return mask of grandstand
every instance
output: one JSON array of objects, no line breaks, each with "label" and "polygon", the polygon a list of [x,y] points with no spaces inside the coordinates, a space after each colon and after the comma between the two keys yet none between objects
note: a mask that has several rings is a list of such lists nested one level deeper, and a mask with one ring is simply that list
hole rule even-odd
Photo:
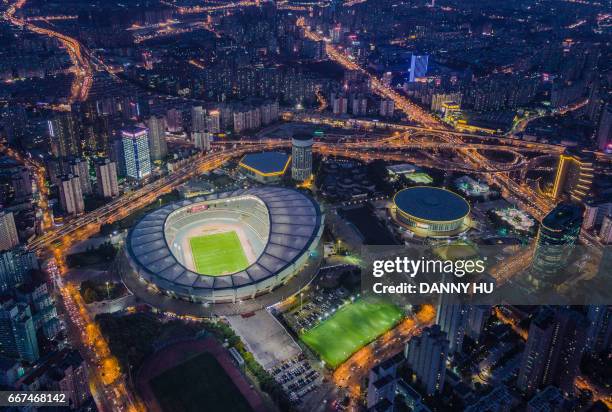
[{"label": "grandstand", "polygon": [[295,275],[306,263],[311,252],[315,250],[320,240],[323,226],[323,217],[317,204],[310,198],[292,189],[265,186],[256,188],[193,198],[165,206],[147,215],[130,231],[126,244],[126,254],[131,267],[143,281],[154,284],[162,292],[174,297],[197,302],[235,302],[269,292]]}]

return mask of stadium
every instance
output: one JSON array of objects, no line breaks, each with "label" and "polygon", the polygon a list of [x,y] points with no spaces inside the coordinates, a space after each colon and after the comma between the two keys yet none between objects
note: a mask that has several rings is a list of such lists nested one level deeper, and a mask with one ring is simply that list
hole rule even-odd
[{"label": "stadium", "polygon": [[131,230],[126,241],[125,253],[130,267],[141,279],[169,296],[193,302],[233,303],[265,294],[287,282],[305,266],[310,256],[315,253],[323,230],[323,217],[317,202],[293,189],[265,186],[193,198],[164,206],[143,217]]},{"label": "stadium", "polygon": [[405,189],[397,192],[393,200],[392,211],[398,223],[418,236],[425,237],[446,237],[456,235],[463,232],[469,228],[469,221],[470,205],[463,197],[451,191],[440,188],[425,186],[418,186]]}]

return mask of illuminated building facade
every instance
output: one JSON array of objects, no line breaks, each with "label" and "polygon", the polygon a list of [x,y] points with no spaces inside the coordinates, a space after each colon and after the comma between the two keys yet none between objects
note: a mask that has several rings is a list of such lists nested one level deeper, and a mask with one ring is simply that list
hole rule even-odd
[{"label": "illuminated building facade", "polygon": [[262,152],[260,153],[251,153],[244,156],[239,163],[239,170],[246,176],[260,183],[274,183],[280,181],[285,174],[291,161],[291,156],[281,152]]},{"label": "illuminated building facade", "polygon": [[594,172],[593,166],[594,158],[592,154],[579,152],[581,153],[566,153],[560,155],[559,162],[553,188],[552,197],[558,199],[565,195],[569,196],[573,201],[582,201],[589,193],[593,182]]},{"label": "illuminated building facade", "polygon": [[561,202],[543,219],[536,238],[536,243],[532,263],[530,279],[535,287],[553,284],[555,277],[566,264],[568,258],[580,233],[581,227],[583,220],[583,208],[579,204],[568,202]]},{"label": "illuminated building facade", "polygon": [[312,155],[313,137],[307,134],[298,134],[292,137],[292,165],[291,170],[293,179],[297,181],[303,181],[308,179],[312,174]]},{"label": "illuminated building facade", "polygon": [[137,180],[143,179],[151,174],[151,162],[149,149],[148,132],[148,128],[133,127],[122,130],[122,138],[127,177]]},{"label": "illuminated building facade", "polygon": [[446,189],[424,186],[416,186],[399,191],[394,197],[393,206],[397,222],[411,231],[417,236],[426,237],[443,237],[455,235],[468,229],[470,207],[467,201],[459,195]]}]

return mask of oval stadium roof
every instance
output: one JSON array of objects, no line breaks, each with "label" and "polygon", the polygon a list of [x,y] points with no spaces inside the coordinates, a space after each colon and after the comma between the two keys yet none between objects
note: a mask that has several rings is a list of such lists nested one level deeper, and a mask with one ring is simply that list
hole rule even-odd
[{"label": "oval stadium roof", "polygon": [[[256,283],[273,276],[290,265],[306,252],[316,238],[321,225],[321,212],[316,202],[296,190],[279,187],[258,187],[197,197],[173,203],[157,209],[145,216],[131,229],[126,242],[127,251],[139,267],[158,278],[178,287],[189,287],[195,289],[223,289],[243,286]],[[268,210],[270,222],[268,241],[258,259],[244,270],[232,274],[217,276],[204,275],[196,273],[183,266],[173,254],[167,245],[164,232],[165,221],[170,213],[184,207],[190,206],[201,202],[232,198],[238,196],[252,196],[261,200]]]},{"label": "oval stadium roof", "polygon": [[425,186],[418,186],[401,190],[395,195],[394,202],[401,211],[413,217],[424,220],[437,222],[458,220],[465,217],[470,212],[470,207],[468,203],[464,198],[453,192],[445,189]]}]

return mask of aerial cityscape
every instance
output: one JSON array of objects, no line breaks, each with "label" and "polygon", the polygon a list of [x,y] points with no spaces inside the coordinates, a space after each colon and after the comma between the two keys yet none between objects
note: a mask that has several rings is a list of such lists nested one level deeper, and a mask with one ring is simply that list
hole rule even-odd
[{"label": "aerial cityscape", "polygon": [[593,0],[0,0],[0,411],[197,412],[602,412],[612,410],[612,3]]}]

